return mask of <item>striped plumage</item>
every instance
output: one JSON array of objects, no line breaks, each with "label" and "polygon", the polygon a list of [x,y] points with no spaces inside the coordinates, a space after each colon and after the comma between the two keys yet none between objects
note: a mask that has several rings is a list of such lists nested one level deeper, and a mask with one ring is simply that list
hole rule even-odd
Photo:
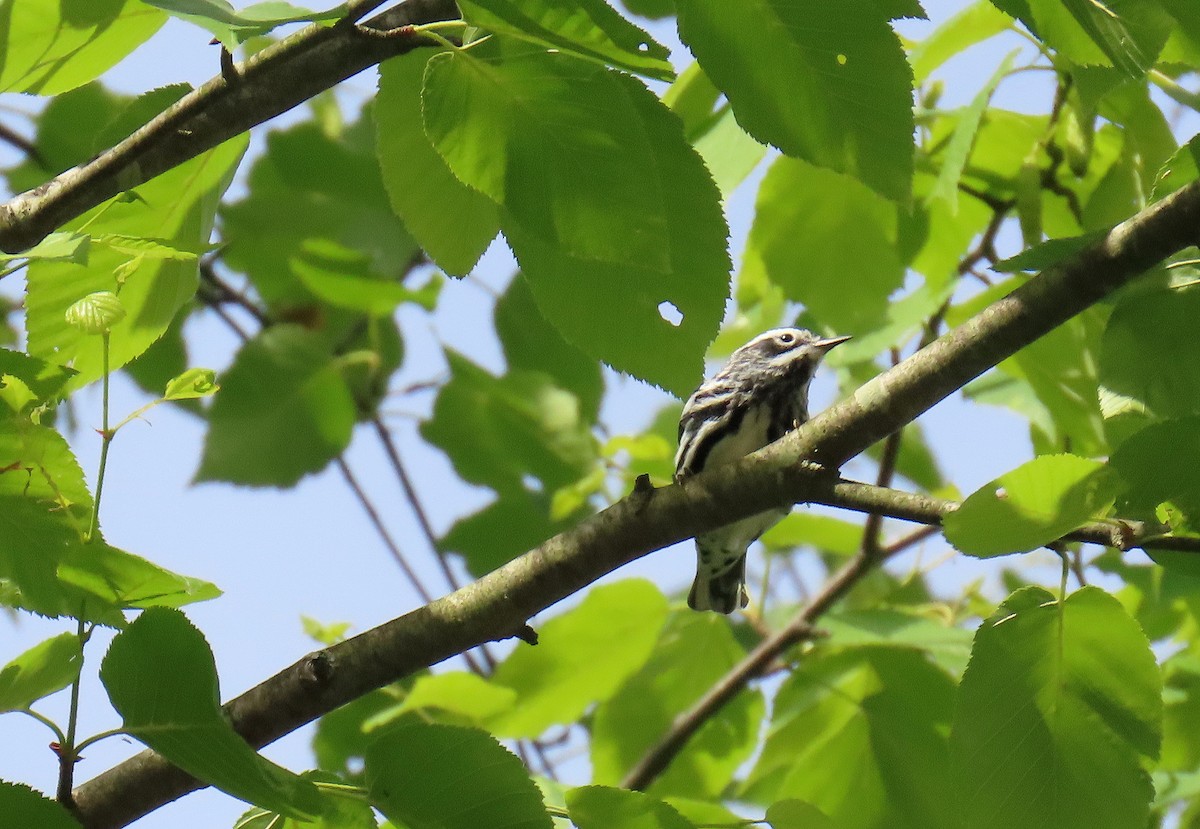
[{"label": "striped plumage", "polygon": [[[710,380],[701,385],[685,404],[680,422],[675,477],[679,481],[706,468],[734,461],[776,440],[808,419],[807,402],[810,381],[826,352],[849,337],[822,338],[804,329],[785,328],[764,332],[734,352],[724,367]],[[712,610],[727,614],[749,603],[744,581],[747,546],[786,515],[788,510],[774,510],[755,515],[696,538],[697,574],[688,598],[689,606],[697,610]]]}]

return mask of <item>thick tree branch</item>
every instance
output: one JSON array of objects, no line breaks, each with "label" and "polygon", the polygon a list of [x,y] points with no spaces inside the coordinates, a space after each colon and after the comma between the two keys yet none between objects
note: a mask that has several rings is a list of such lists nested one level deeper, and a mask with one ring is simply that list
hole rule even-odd
[{"label": "thick tree branch", "polygon": [[[479,644],[518,634],[530,617],[627,562],[688,537],[768,509],[820,499],[826,489],[851,486],[800,461],[817,458],[829,471],[901,427],[972,379],[1122,285],[1159,260],[1197,242],[1200,237],[1200,183],[1192,183],[1134,217],[1061,266],[1047,271],[855,392],[780,441],[736,463],[721,466],[664,489],[639,491],[470,585],[388,623],[304,659],[229,703],[226,709],[235,728],[255,747],[268,743],[339,706],[414,671],[438,663]],[[118,827],[201,785],[152,752],[144,752],[77,788],[75,797],[81,818],[88,827]]]},{"label": "thick tree branch", "polygon": [[[454,0],[409,0],[357,27],[350,16],[332,27],[311,25],[232,67],[232,73],[220,73],[116,145],[85,164],[63,172],[50,181],[0,205],[0,249],[13,254],[31,247],[59,226],[121,192],[128,190],[307,100],[371,66],[429,42],[417,36],[397,31],[404,26],[459,18]],[[354,5],[362,12],[380,4],[372,0]]]}]

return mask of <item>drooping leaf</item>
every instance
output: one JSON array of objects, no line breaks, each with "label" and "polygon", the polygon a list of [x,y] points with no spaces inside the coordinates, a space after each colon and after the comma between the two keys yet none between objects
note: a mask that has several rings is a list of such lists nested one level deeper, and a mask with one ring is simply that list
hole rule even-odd
[{"label": "drooping leaf", "polygon": [[[669,227],[655,154],[629,92],[616,76],[604,68],[563,55],[533,52],[489,62],[462,51],[440,53],[429,60],[423,97],[426,132],[455,175],[505,208],[510,223],[563,253],[588,261],[644,266],[660,273],[669,270]],[[460,117],[464,110],[472,112],[470,120]]]},{"label": "drooping leaf", "polygon": [[656,587],[646,581],[631,579],[591,590],[580,605],[540,626],[538,646],[520,645],[497,669],[491,681],[516,692],[516,707],[493,720],[488,726],[495,734],[508,737],[537,737],[551,725],[568,723],[577,719],[591,704],[607,701],[630,675],[639,670],[650,656],[667,611],[666,601]]},{"label": "drooping leaf", "polygon": [[662,387],[683,399],[702,380],[703,352],[718,330],[729,288],[729,260],[725,242],[728,231],[719,204],[720,197],[701,160],[685,142],[678,123],[643,86],[631,78],[616,76],[635,108],[642,129],[651,140],[654,168],[638,171],[623,160],[624,173],[657,179],[662,191],[669,240],[663,252],[670,261],[666,273],[647,262],[616,266],[571,256],[512,226],[504,228],[541,312],[573,345],[616,369]]},{"label": "drooping leaf", "polygon": [[411,718],[384,733],[366,751],[366,777],[371,802],[393,822],[411,829],[475,829],[482,825],[503,829],[551,829],[552,824],[536,785],[530,779],[521,761],[482,730],[422,722]]},{"label": "drooping leaf", "polygon": [[[118,291],[127,316],[111,330],[110,367],[116,369],[140,354],[164,333],[177,312],[192,298],[199,280],[196,260],[157,259],[94,246],[86,265],[63,262],[35,262],[29,267],[27,301],[30,354],[69,365],[79,373],[69,384],[76,388],[99,378],[102,374],[101,343],[99,337],[90,337],[71,327],[63,315],[68,307],[83,297],[101,291]],[[119,196],[68,224],[72,229],[86,225],[94,237],[105,233],[164,240],[176,249],[198,253],[206,248],[214,219],[215,205],[229,183],[248,141],[241,135],[137,187],[138,199],[124,200]],[[114,275],[114,269],[131,262],[139,263],[120,287]]]},{"label": "drooping leaf", "polygon": [[26,92],[48,96],[61,94],[99,77],[156,32],[166,20],[167,16],[134,0],[69,0],[60,3],[13,2],[4,12],[0,26],[0,54],[5,55],[0,70],[0,92]]},{"label": "drooping leaf", "polygon": [[78,675],[82,664],[82,649],[79,636],[69,633],[64,633],[36,645],[12,660],[0,670],[0,710],[7,711],[23,709],[39,699],[59,691],[73,682]]},{"label": "drooping leaf", "polygon": [[668,59],[669,51],[644,31],[618,14],[603,0],[537,0],[522,2],[511,0],[465,0],[461,7],[466,21],[490,31],[524,39],[577,56],[662,80],[673,80],[674,72]]},{"label": "drooping leaf", "polygon": [[276,325],[243,346],[229,370],[220,377],[222,387],[210,410],[210,424],[197,480],[224,480],[242,484],[285,486],[294,485],[303,475],[320,470],[348,445],[355,420],[355,403],[323,336],[292,325]]},{"label": "drooping leaf", "polygon": [[779,147],[785,154],[855,177],[888,198],[906,202],[911,190],[913,146],[912,75],[900,45],[883,12],[870,0],[797,4],[782,0],[754,0],[733,5],[694,0],[678,2],[679,33],[715,84],[727,95],[740,124],[756,139]]},{"label": "drooping leaf", "polygon": [[953,676],[959,676],[966,665],[970,653],[971,635],[969,631],[951,624],[894,608],[877,607],[868,609],[848,610],[822,616],[822,629],[829,634],[828,643],[833,648],[886,646],[915,649],[926,653]]},{"label": "drooping leaf", "polygon": [[313,784],[260,757],[232,728],[220,708],[217,676],[212,654],[202,634],[176,609],[152,608],[145,611],[112,641],[99,672],[114,708],[123,716],[124,729],[184,770],[231,795],[280,814],[300,818],[315,816],[323,810],[320,795]]},{"label": "drooping leaf", "polygon": [[815,167],[803,161],[782,157],[773,164],[761,187],[743,265],[742,279],[765,278],[781,287],[789,298],[803,303],[816,320],[841,334],[858,334],[872,329],[881,321],[891,293],[902,285],[905,270],[896,251],[897,225],[896,206],[848,176]]},{"label": "drooping leaf", "polygon": [[430,50],[418,49],[383,63],[380,68],[379,94],[376,101],[377,147],[380,169],[391,205],[432,261],[451,275],[464,275],[471,270],[499,230],[498,208],[490,199],[464,184],[453,175],[426,135],[421,118],[421,92]]},{"label": "drooping leaf", "polygon": [[971,662],[961,682],[951,738],[956,812],[975,828],[1059,825],[1058,815],[1071,815],[1071,822],[1103,829],[1144,825],[1153,790],[1139,760],[1159,754],[1162,708],[1161,679],[1146,637],[1115,599],[1094,587],[1084,587],[1060,604],[1044,589],[1032,587],[1015,592],[977,632]]},{"label": "drooping leaf", "polygon": [[692,829],[692,824],[669,805],[644,793],[603,786],[587,786],[568,790],[566,798],[571,821],[579,829]]}]

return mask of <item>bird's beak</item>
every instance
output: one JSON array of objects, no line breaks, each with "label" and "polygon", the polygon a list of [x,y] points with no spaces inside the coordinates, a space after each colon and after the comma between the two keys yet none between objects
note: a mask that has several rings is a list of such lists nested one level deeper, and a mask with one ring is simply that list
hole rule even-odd
[{"label": "bird's beak", "polygon": [[836,346],[846,342],[853,338],[850,336],[842,336],[838,337],[834,337],[818,340],[811,345],[823,352],[827,352]]}]

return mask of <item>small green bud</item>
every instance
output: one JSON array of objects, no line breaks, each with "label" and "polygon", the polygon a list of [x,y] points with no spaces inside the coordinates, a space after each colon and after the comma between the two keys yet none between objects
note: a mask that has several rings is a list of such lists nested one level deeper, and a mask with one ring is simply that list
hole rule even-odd
[{"label": "small green bud", "polygon": [[71,305],[64,314],[67,322],[87,334],[106,334],[127,315],[118,295],[110,291],[99,291],[88,295]]}]

